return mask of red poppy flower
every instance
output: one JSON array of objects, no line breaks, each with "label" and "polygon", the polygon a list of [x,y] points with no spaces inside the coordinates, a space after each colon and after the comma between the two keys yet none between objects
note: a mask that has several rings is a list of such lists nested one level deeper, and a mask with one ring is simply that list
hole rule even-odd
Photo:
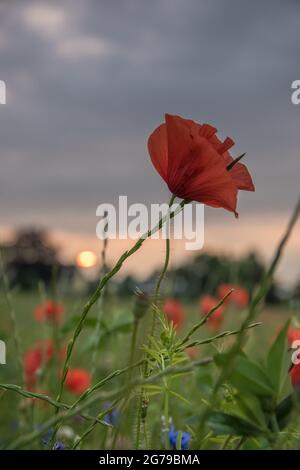
[{"label": "red poppy flower", "polygon": [[90,386],[91,384],[91,375],[87,370],[79,368],[75,368],[77,369],[69,369],[69,370],[66,377],[65,384],[66,389],[70,392],[76,395],[79,395],[86,391]]},{"label": "red poppy flower", "polygon": [[234,289],[234,290],[229,297],[225,300],[224,304],[232,303],[233,304],[237,307],[238,307],[242,308],[247,306],[249,302],[249,292],[245,289],[237,285],[231,284],[223,284],[219,286],[218,291],[218,295],[220,299],[224,297],[230,290]]},{"label": "red poppy flower", "polygon": [[47,301],[43,304],[37,306],[34,311],[34,316],[36,320],[36,321],[41,322],[46,321],[44,320],[59,322],[62,320],[64,312],[64,308],[62,305],[52,301]]},{"label": "red poppy flower", "polygon": [[[34,386],[36,384],[38,371],[42,367],[43,363],[47,364],[53,356],[54,349],[52,340],[38,341],[34,346],[25,353],[24,358],[24,366],[25,378],[27,386],[30,387]],[[66,349],[65,347],[60,350],[60,357],[63,359],[66,353]]]},{"label": "red poppy flower", "polygon": [[300,341],[300,329],[297,329],[293,327],[290,327],[288,330],[287,336],[288,340],[288,344],[290,347],[293,343],[293,342],[297,340]]},{"label": "red poppy flower", "polygon": [[[224,309],[223,304],[208,318],[207,322],[210,327],[215,330],[219,329],[223,321]],[[200,307],[202,315],[206,315],[218,304],[218,300],[213,297],[209,295],[204,295],[200,300]]]},{"label": "red poppy flower", "polygon": [[179,301],[169,298],[171,299],[166,299],[165,304],[164,302],[163,310],[165,314],[169,321],[173,323],[175,329],[180,329],[185,319],[185,314],[184,309],[182,305]]},{"label": "red poppy flower", "polygon": [[291,382],[294,388],[296,388],[300,387],[300,364],[296,364],[291,368],[290,373]]},{"label": "red poppy flower", "polygon": [[233,139],[227,138],[222,143],[216,135],[217,129],[208,124],[199,124],[193,121],[176,116],[165,114],[165,122],[159,126],[150,136],[148,142],[148,149],[153,165],[167,184],[171,192],[181,198],[200,202],[210,206],[223,208],[233,212],[237,215],[236,211],[238,190],[254,191],[255,189],[249,172],[246,166],[240,163],[236,163],[230,167],[234,160],[228,151],[234,144]]}]

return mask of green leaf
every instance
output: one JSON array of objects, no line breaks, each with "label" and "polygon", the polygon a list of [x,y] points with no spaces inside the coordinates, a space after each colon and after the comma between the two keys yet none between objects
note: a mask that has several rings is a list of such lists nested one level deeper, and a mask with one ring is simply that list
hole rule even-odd
[{"label": "green leaf", "polygon": [[208,421],[208,425],[213,432],[217,435],[226,435],[247,436],[256,436],[260,434],[261,430],[256,426],[251,424],[239,417],[228,414],[221,412],[212,412]]},{"label": "green leaf", "polygon": [[191,402],[178,393],[173,391],[174,390],[170,390],[169,393],[186,404],[190,406],[191,406]]},{"label": "green leaf", "polygon": [[248,393],[260,396],[274,396],[274,391],[267,374],[261,366],[255,362],[245,357],[240,356],[236,360],[234,370],[230,378],[231,383],[242,393]]},{"label": "green leaf", "polygon": [[[218,353],[214,355],[214,361],[218,367],[222,367],[226,365],[231,355],[230,351],[228,351],[226,352]],[[238,355],[237,353],[237,358],[242,357],[246,358],[247,357],[243,351],[239,351]]]},{"label": "green leaf", "polygon": [[285,399],[280,402],[276,409],[276,416],[278,425],[280,429],[281,430],[282,430],[288,425],[291,418],[295,403],[295,398],[293,394],[289,395]]},{"label": "green leaf", "polygon": [[176,450],[181,450],[182,438],[182,431],[178,431],[176,442]]},{"label": "green leaf", "polygon": [[268,375],[273,385],[276,397],[279,396],[287,376],[288,366],[288,360],[290,360],[287,353],[288,349],[287,342],[287,332],[289,325],[288,321],[280,332],[272,345],[267,358],[267,367]]},{"label": "green leaf", "polygon": [[242,415],[245,419],[253,424],[263,428],[266,427],[266,422],[264,413],[262,409],[260,400],[254,395],[246,394],[238,394],[236,397],[237,405],[237,409],[240,409]]}]

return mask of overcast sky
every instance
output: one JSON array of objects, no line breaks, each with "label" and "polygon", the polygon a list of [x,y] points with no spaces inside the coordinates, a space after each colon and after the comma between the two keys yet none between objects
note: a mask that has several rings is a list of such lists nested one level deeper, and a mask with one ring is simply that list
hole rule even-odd
[{"label": "overcast sky", "polygon": [[[100,202],[114,202],[119,194],[126,194],[132,202],[160,202],[166,200],[167,192],[164,184],[154,170],[147,154],[146,143],[148,135],[162,120],[165,112],[178,114],[215,125],[223,137],[230,136],[236,141],[235,154],[247,151],[247,163],[253,175],[257,190],[255,194],[246,193],[240,198],[239,211],[243,217],[261,217],[287,215],[299,193],[300,145],[300,108],[291,104],[291,81],[300,79],[299,58],[300,4],[297,0],[243,0],[109,0],[24,1],[2,1],[0,5],[0,78],[7,84],[7,105],[0,105],[0,226],[40,223],[57,229],[95,234],[95,209]],[[208,210],[208,220],[225,219],[217,210]]]}]

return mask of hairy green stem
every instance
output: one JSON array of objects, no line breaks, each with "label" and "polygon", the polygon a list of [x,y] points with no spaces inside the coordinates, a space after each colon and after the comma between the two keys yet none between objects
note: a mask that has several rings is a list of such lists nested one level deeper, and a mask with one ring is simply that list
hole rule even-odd
[{"label": "hairy green stem", "polygon": [[[157,308],[159,300],[159,295],[162,282],[163,281],[168,269],[170,258],[170,235],[169,230],[170,232],[169,220],[167,220],[166,227],[166,247],[164,264],[161,272],[158,279],[155,290],[154,295],[154,309],[151,329],[150,336],[154,336],[155,328],[157,313]],[[176,196],[172,194],[169,204],[169,213],[176,197]]]},{"label": "hairy green stem", "polygon": [[[0,384],[0,389],[7,391],[12,391],[16,393],[25,398],[33,399],[37,399],[43,401],[56,408],[64,410],[70,410],[72,406],[62,402],[58,402],[50,397],[46,395],[32,392],[23,389],[19,386],[12,384]],[[91,421],[97,420],[97,422],[102,424],[108,426],[105,422],[98,419],[93,416],[83,413],[79,415],[87,421]]]},{"label": "hairy green stem", "polygon": [[[98,310],[97,314],[95,330],[94,334],[95,342],[93,349],[91,363],[91,377],[93,381],[97,366],[97,358],[99,338],[101,327],[101,323],[103,315],[104,305],[104,301],[105,293],[103,289],[103,293],[98,302]],[[107,270],[106,261],[106,255],[108,244],[108,238],[104,236],[103,247],[101,253],[102,266],[101,271],[104,276]],[[103,235],[107,233],[108,226],[107,213],[106,216],[106,223],[103,230]]]},{"label": "hairy green stem", "polygon": [[233,330],[227,330],[220,333],[212,337],[206,338],[202,340],[196,340],[190,343],[188,343],[183,346],[177,347],[175,351],[177,352],[181,352],[188,348],[192,347],[211,343],[215,341],[226,337],[235,335],[239,335],[242,331],[254,328],[258,326],[261,326],[262,322],[256,322],[248,325],[241,325],[243,326],[239,329]]},{"label": "hairy green stem", "polygon": [[[155,332],[156,321],[158,313],[158,309],[159,295],[161,285],[164,278],[167,272],[168,267],[170,258],[170,232],[169,220],[168,218],[166,228],[166,248],[164,264],[161,272],[158,279],[155,290],[154,294],[152,323],[149,336],[148,343],[148,347],[151,338]],[[138,449],[140,444],[141,428],[142,424],[146,421],[147,405],[147,399],[145,395],[145,390],[141,388],[140,396],[138,402],[136,435],[135,448]],[[173,193],[169,202],[169,206],[168,213],[170,213],[173,204],[176,197]],[[143,375],[145,378],[148,374],[149,366],[146,360],[143,371]],[[146,429],[146,426],[143,427]]]},{"label": "hairy green stem", "polygon": [[200,322],[193,326],[183,339],[178,345],[178,349],[179,348],[188,342],[191,336],[200,328],[204,325],[213,314],[225,301],[232,293],[235,289],[231,289],[211,310],[206,314]]},{"label": "hairy green stem", "polygon": [[91,425],[83,432],[81,436],[77,439],[72,448],[72,450],[76,450],[86,437],[93,431],[95,427],[98,423],[98,420],[103,418],[106,414],[113,410],[116,405],[117,405],[119,400],[115,400],[115,401],[112,406],[111,406],[105,410],[106,411],[100,413]]}]

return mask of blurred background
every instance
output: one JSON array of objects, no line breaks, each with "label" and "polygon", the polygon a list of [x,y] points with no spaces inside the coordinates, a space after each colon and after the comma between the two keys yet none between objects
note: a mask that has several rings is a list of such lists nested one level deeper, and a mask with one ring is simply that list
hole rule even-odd
[{"label": "blurred background", "polygon": [[[11,2],[3,0],[0,5],[0,77],[7,85],[7,104],[0,106],[0,137],[1,159],[0,186],[0,241],[11,284],[23,289],[35,289],[39,280],[49,284],[54,265],[58,266],[61,285],[92,280],[101,268],[102,242],[96,238],[96,207],[102,203],[117,203],[119,195],[127,195],[130,203],[159,203],[167,201],[169,196],[164,183],[151,165],[146,146],[148,135],[162,121],[165,111],[216,125],[221,137],[231,136],[235,141],[234,156],[247,152],[246,161],[256,185],[256,193],[239,194],[239,220],[221,210],[205,208],[205,248],[199,253],[185,251],[184,242],[172,241],[171,265],[178,293],[194,297],[205,291],[211,292],[219,282],[240,282],[251,290],[260,277],[283,231],[299,192],[299,136],[300,108],[291,103],[291,82],[299,78],[299,52],[298,48],[300,5],[296,0],[237,1],[159,0],[94,1],[64,0]],[[163,260],[164,242],[149,240],[143,249],[128,261],[116,288],[122,293],[130,293],[137,284],[145,288],[150,285]],[[299,251],[300,245],[300,228],[298,223],[280,267],[271,300],[293,296],[299,291],[300,275]],[[133,241],[109,241],[106,264],[111,265]]]}]

